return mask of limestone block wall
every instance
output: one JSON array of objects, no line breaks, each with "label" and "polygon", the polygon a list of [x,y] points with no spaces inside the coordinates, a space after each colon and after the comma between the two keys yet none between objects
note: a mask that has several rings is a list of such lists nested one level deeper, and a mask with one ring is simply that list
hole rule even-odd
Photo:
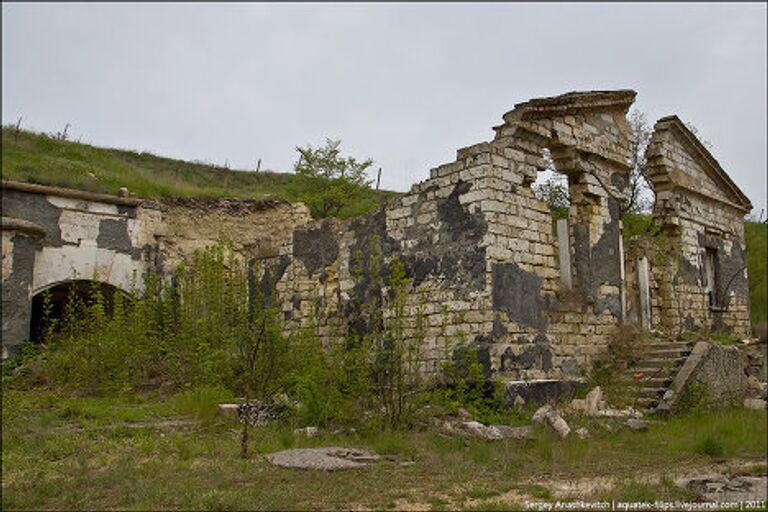
[{"label": "limestone block wall", "polygon": [[[410,334],[415,334],[417,317],[423,319],[427,368],[431,369],[463,342],[475,344],[489,374],[512,379],[579,376],[605,350],[612,330],[621,319],[623,290],[618,203],[627,181],[629,144],[625,113],[635,96],[633,91],[605,93],[580,93],[522,103],[506,115],[493,140],[459,150],[455,161],[432,170],[429,179],[413,186],[408,194],[395,199],[374,214],[344,222],[322,220],[297,231],[271,263],[268,276],[274,282],[284,317],[290,328],[312,326],[324,341],[336,340],[349,332],[365,331],[364,319],[349,314],[371,294],[382,293],[375,274],[386,274],[394,257],[400,258],[414,286],[408,302]],[[558,170],[568,174],[572,199],[569,258],[576,285],[565,291],[561,285],[558,246],[548,208],[533,197],[531,186],[538,172],[547,167],[541,151],[550,148]]]},{"label": "limestone block wall", "polygon": [[657,194],[654,220],[661,230],[658,253],[652,260],[652,321],[654,326],[672,332],[698,329],[727,330],[744,337],[750,333],[750,309],[743,217],[752,208],[748,200],[730,180],[708,151],[677,117],[667,117],[658,122],[648,151],[650,176],[654,182]]}]

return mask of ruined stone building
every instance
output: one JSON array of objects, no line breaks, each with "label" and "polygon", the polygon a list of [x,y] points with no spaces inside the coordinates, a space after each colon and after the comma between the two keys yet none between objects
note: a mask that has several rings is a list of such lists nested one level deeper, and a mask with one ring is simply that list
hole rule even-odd
[{"label": "ruined stone building", "polygon": [[[237,250],[249,259],[262,260],[265,277],[274,288],[287,330],[310,324],[327,340],[361,327],[348,313],[353,305],[382,290],[370,276],[376,265],[384,276],[395,258],[402,262],[414,288],[408,299],[409,333],[415,337],[417,311],[424,321],[424,355],[431,368],[461,341],[476,347],[488,374],[510,380],[579,378],[605,353],[617,327],[628,321],[672,333],[696,329],[724,329],[743,336],[750,330],[743,218],[752,205],[705,148],[676,116],[658,121],[647,153],[651,179],[657,194],[653,233],[623,244],[621,207],[630,176],[631,134],[625,116],[636,95],[632,90],[570,93],[521,103],[505,115],[492,140],[457,150],[456,160],[433,169],[427,179],[373,213],[346,221],[331,219],[311,221],[305,207],[281,202],[176,200],[159,203],[3,182],[3,354],[28,337],[35,298],[41,291],[73,279],[97,279],[124,290],[135,274],[150,265],[166,268],[224,232],[237,242]],[[567,176],[571,204],[567,218],[554,225],[548,206],[535,198],[531,186],[547,165],[545,150],[549,151],[557,171]]]}]

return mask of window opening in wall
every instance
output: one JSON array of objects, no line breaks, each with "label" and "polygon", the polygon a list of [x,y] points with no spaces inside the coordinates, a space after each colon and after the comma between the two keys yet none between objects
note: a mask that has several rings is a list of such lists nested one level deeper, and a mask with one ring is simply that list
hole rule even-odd
[{"label": "window opening in wall", "polygon": [[553,234],[557,242],[561,284],[566,288],[572,288],[570,244],[568,223],[569,211],[571,202],[569,184],[567,176],[558,172],[549,150],[545,148],[541,153],[546,163],[546,168],[538,173],[537,178],[532,187],[533,195],[548,206],[553,224]]},{"label": "window opening in wall", "polygon": [[718,276],[716,263],[717,261],[717,253],[716,249],[706,248],[704,255],[705,292],[708,297],[708,303],[709,307],[717,307],[717,288]]}]

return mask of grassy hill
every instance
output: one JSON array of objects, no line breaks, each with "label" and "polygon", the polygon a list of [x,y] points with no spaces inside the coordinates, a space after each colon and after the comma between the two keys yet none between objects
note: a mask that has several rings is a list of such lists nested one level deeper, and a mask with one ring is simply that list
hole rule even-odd
[{"label": "grassy hill", "polygon": [[750,290],[751,316],[753,324],[768,321],[768,268],[768,224],[764,223],[747,222],[745,226],[745,235],[747,247],[747,259]]},{"label": "grassy hill", "polygon": [[[144,153],[100,147],[56,139],[47,135],[4,127],[2,131],[2,179],[75,188],[95,192],[115,194],[121,186],[127,187],[132,195],[148,198],[175,196],[217,196],[251,198],[279,198],[291,201],[301,201],[309,191],[307,180],[292,173],[241,171],[207,164],[177,160]],[[361,189],[358,196],[338,216],[345,218],[361,214],[373,209],[396,192]]]}]

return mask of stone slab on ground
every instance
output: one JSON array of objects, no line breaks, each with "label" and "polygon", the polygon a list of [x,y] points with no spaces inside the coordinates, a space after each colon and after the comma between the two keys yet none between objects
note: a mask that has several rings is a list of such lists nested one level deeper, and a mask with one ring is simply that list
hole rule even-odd
[{"label": "stone slab on ground", "polygon": [[380,456],[365,450],[340,447],[323,447],[321,448],[313,448],[291,449],[273,453],[266,456],[269,462],[277,466],[289,468],[331,471],[349,469],[358,469],[366,467],[368,463],[380,461]]},{"label": "stone slab on ground", "polygon": [[677,486],[694,491],[702,498],[708,501],[723,502],[738,502],[765,501],[768,497],[768,476],[762,475],[749,476],[745,475],[731,476],[715,474],[683,479],[676,481]]}]

